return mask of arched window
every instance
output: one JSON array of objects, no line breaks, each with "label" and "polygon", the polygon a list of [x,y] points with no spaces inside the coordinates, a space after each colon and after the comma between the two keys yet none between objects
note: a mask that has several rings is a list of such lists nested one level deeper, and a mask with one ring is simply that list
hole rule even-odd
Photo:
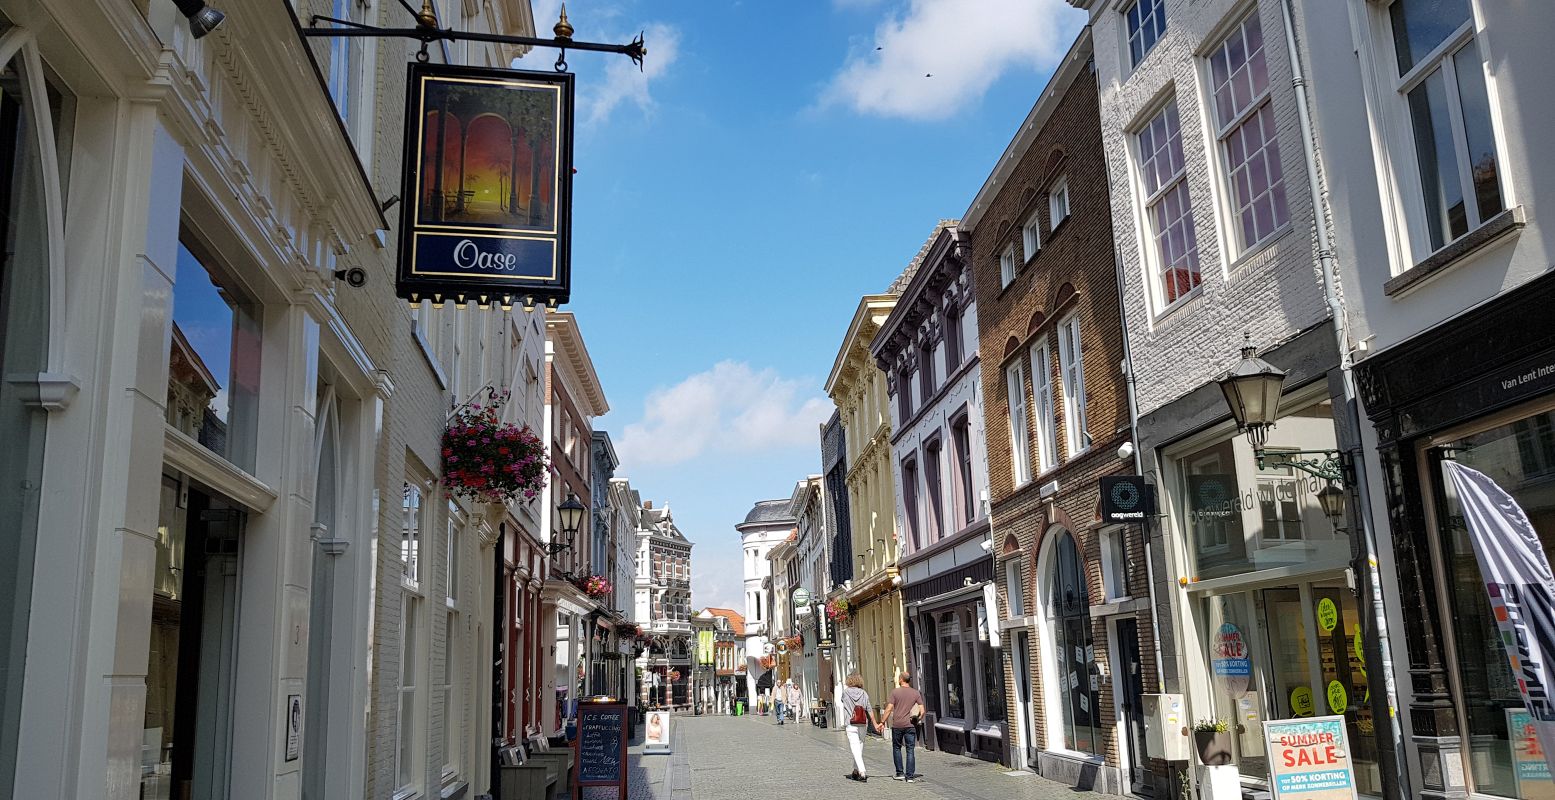
[{"label": "arched window", "polygon": [[1075,537],[1067,529],[1055,528],[1049,535],[1054,538],[1049,545],[1053,552],[1048,567],[1047,618],[1053,647],[1047,681],[1049,706],[1057,705],[1058,713],[1049,715],[1050,724],[1059,728],[1050,732],[1050,741],[1061,740],[1063,748],[1082,752],[1099,753],[1103,744],[1094,669],[1095,655],[1091,632],[1090,602],[1084,565]]}]

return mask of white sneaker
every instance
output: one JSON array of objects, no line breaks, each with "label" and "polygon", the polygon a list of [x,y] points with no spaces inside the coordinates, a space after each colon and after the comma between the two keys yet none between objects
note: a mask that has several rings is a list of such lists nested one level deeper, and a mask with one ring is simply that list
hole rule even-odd
[{"label": "white sneaker", "polygon": [[906,776],[899,774],[893,775],[893,780],[902,781],[906,781]]}]

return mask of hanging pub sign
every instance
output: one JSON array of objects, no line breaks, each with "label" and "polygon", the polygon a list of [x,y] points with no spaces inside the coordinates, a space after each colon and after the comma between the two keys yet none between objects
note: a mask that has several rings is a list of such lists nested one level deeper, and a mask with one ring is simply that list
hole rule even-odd
[{"label": "hanging pub sign", "polygon": [[570,293],[570,259],[574,78],[573,74],[469,67],[412,62],[409,69],[397,295],[411,302],[546,305],[566,303]]}]

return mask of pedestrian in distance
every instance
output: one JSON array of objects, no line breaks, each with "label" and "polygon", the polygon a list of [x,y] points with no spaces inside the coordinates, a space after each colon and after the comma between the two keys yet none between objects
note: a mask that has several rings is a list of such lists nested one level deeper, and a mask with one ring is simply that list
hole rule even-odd
[{"label": "pedestrian in distance", "polygon": [[912,782],[922,777],[915,772],[915,749],[917,737],[917,726],[924,710],[924,698],[911,684],[911,676],[904,671],[898,674],[897,687],[890,692],[882,721],[877,724],[877,729],[883,736],[885,723],[889,722],[891,729],[892,753],[895,772],[894,779]]},{"label": "pedestrian in distance", "polygon": [[784,716],[787,688],[786,684],[779,684],[774,688],[773,695],[774,709],[778,725],[783,725],[785,721]]},{"label": "pedestrian in distance", "polygon": [[787,695],[786,700],[789,714],[797,723],[802,701],[802,696],[798,687],[790,680],[787,685]]},{"label": "pedestrian in distance", "polygon": [[867,773],[863,758],[863,737],[869,726],[880,727],[882,721],[875,716],[867,693],[863,688],[863,677],[858,673],[852,673],[846,680],[847,687],[842,692],[839,710],[845,723],[846,736],[853,761],[854,769],[847,777],[852,780],[863,782],[867,781]]}]

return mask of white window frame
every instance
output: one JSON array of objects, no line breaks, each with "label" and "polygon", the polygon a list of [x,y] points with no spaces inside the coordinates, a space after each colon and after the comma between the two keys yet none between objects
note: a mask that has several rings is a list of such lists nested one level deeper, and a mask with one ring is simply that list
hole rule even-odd
[{"label": "white window frame", "polygon": [[[1290,213],[1278,132],[1272,108],[1272,78],[1267,57],[1269,47],[1256,6],[1229,30],[1205,57],[1204,72],[1210,116],[1219,152],[1219,166],[1228,216],[1223,221],[1230,229],[1237,253],[1246,253],[1273,239],[1290,225]],[[1245,155],[1239,164],[1232,163],[1231,138],[1248,126],[1261,124],[1259,118],[1266,107],[1269,126],[1260,151],[1280,173],[1279,180],[1269,180],[1266,191],[1272,205],[1272,227],[1251,241],[1244,238],[1243,214],[1252,212],[1253,201],[1244,202],[1237,188],[1237,176],[1253,162]],[[1242,108],[1234,110],[1231,118],[1222,121],[1216,93],[1222,86],[1215,84],[1213,64],[1238,36],[1244,40],[1244,59],[1242,67],[1250,70],[1255,55],[1245,50],[1246,30],[1250,23],[1258,26],[1262,40],[1258,54],[1264,60],[1265,86],[1257,95],[1248,99]],[[1238,70],[1228,70],[1228,83],[1232,81]]]},{"label": "white window frame", "polygon": [[[1469,161],[1454,55],[1472,41],[1484,60],[1484,50],[1472,9],[1468,19],[1434,49],[1420,57],[1407,73],[1400,77],[1390,15],[1391,1],[1374,4],[1373,42],[1379,42],[1377,67],[1383,74],[1386,114],[1398,122],[1389,143],[1398,155],[1390,160],[1396,171],[1394,191],[1404,217],[1403,262],[1394,266],[1396,275],[1476,230],[1485,220],[1480,218]],[[1465,197],[1466,232],[1456,238],[1446,239],[1440,248],[1432,248],[1418,155],[1414,142],[1415,128],[1407,94],[1431,76],[1438,68],[1442,70],[1458,180]],[[1516,206],[1505,160],[1506,151],[1496,87],[1492,76],[1482,68],[1497,159],[1497,174],[1503,210]]]},{"label": "white window frame", "polygon": [[1023,569],[1020,556],[1008,560],[1005,565],[1005,585],[1007,598],[1006,619],[1018,619],[1027,615]]},{"label": "white window frame", "polygon": [[[1120,26],[1124,39],[1123,46],[1125,58],[1131,70],[1137,68],[1161,41],[1167,31],[1168,23],[1164,8],[1166,0],[1136,0],[1120,10],[1124,23]],[[1142,48],[1137,58],[1134,55],[1132,46],[1136,37],[1142,39],[1147,17],[1143,12],[1140,16],[1140,28],[1130,29],[1129,13],[1136,8],[1149,3],[1152,12],[1160,11],[1160,30],[1156,32],[1154,41]]]},{"label": "white window frame", "polygon": [[1061,176],[1053,185],[1048,194],[1049,216],[1049,231],[1055,230],[1065,220],[1070,216],[1070,200],[1067,180],[1067,176]]},{"label": "white window frame", "polygon": [[[401,659],[399,667],[396,716],[395,781],[397,788],[393,796],[398,800],[421,794],[424,775],[424,717],[421,689],[424,679],[425,666],[422,662],[424,627],[421,623],[424,601],[418,592],[407,590],[403,593],[401,605]],[[405,730],[406,705],[410,706],[410,731]],[[407,676],[407,665],[411,668]]]},{"label": "white window frame", "polygon": [[1075,313],[1068,316],[1059,323],[1059,357],[1065,419],[1066,447],[1067,457],[1073,458],[1089,450],[1093,441],[1088,433],[1083,358],[1083,341],[1079,314]]},{"label": "white window frame", "polygon": [[1005,372],[1007,399],[1009,403],[1008,417],[1012,448],[1012,477],[1016,487],[1022,486],[1032,480],[1030,451],[1031,447],[1030,427],[1027,418],[1029,405],[1026,400],[1024,366],[1022,361],[1018,359],[1006,367]]},{"label": "white window frame", "polygon": [[[1141,198],[1140,203],[1144,232],[1148,238],[1142,249],[1149,273],[1146,283],[1156,300],[1156,314],[1163,314],[1200,293],[1203,277],[1203,267],[1194,216],[1191,189],[1188,185],[1186,152],[1182,151],[1182,163],[1151,192],[1147,176],[1157,153],[1145,153],[1140,136],[1158,119],[1169,119],[1176,127],[1178,149],[1182,150],[1181,114],[1176,98],[1172,97],[1159,106],[1130,137],[1130,146],[1135,156],[1133,160]],[[1177,191],[1180,185],[1187,205],[1184,216],[1177,219],[1185,222],[1187,234],[1193,236],[1193,269],[1198,278],[1194,285],[1179,293],[1176,298],[1168,298],[1166,282],[1168,267],[1162,247],[1162,233],[1157,227],[1155,211],[1157,205],[1168,202],[1169,196]],[[1169,144],[1158,153],[1164,154],[1170,150]]]},{"label": "white window frame", "polygon": [[445,787],[457,782],[463,774],[463,747],[464,723],[463,682],[459,680],[462,664],[458,661],[463,649],[459,646],[460,613],[450,606],[445,615],[445,642],[443,683],[440,689],[444,710],[444,762],[441,773],[442,782]]},{"label": "white window frame", "polygon": [[1037,433],[1037,458],[1039,474],[1058,466],[1058,452],[1056,434],[1055,405],[1053,396],[1051,351],[1048,338],[1045,334],[1030,347],[1030,354],[1033,372],[1033,394]]},{"label": "white window frame", "polygon": [[1126,526],[1114,526],[1099,530],[1102,561],[1103,583],[1106,603],[1128,599],[1131,595],[1127,580],[1128,575],[1126,538],[1128,529]]},{"label": "white window frame", "polygon": [[1022,233],[1023,253],[1027,262],[1041,250],[1041,242],[1040,219],[1038,212],[1034,209],[1022,227]]},{"label": "white window frame", "polygon": [[[418,476],[406,476],[402,498],[402,540],[401,544],[402,582],[406,587],[413,590],[419,587],[426,536],[426,519],[428,512],[427,500],[430,490],[425,481]],[[408,511],[407,506],[411,505],[414,495],[414,512]],[[412,523],[409,518],[411,513],[415,515]]]},{"label": "white window frame", "polygon": [[1012,283],[1019,271],[1019,266],[1016,261],[1015,246],[1012,242],[1005,248],[1000,257],[1001,288],[1007,287]]}]

